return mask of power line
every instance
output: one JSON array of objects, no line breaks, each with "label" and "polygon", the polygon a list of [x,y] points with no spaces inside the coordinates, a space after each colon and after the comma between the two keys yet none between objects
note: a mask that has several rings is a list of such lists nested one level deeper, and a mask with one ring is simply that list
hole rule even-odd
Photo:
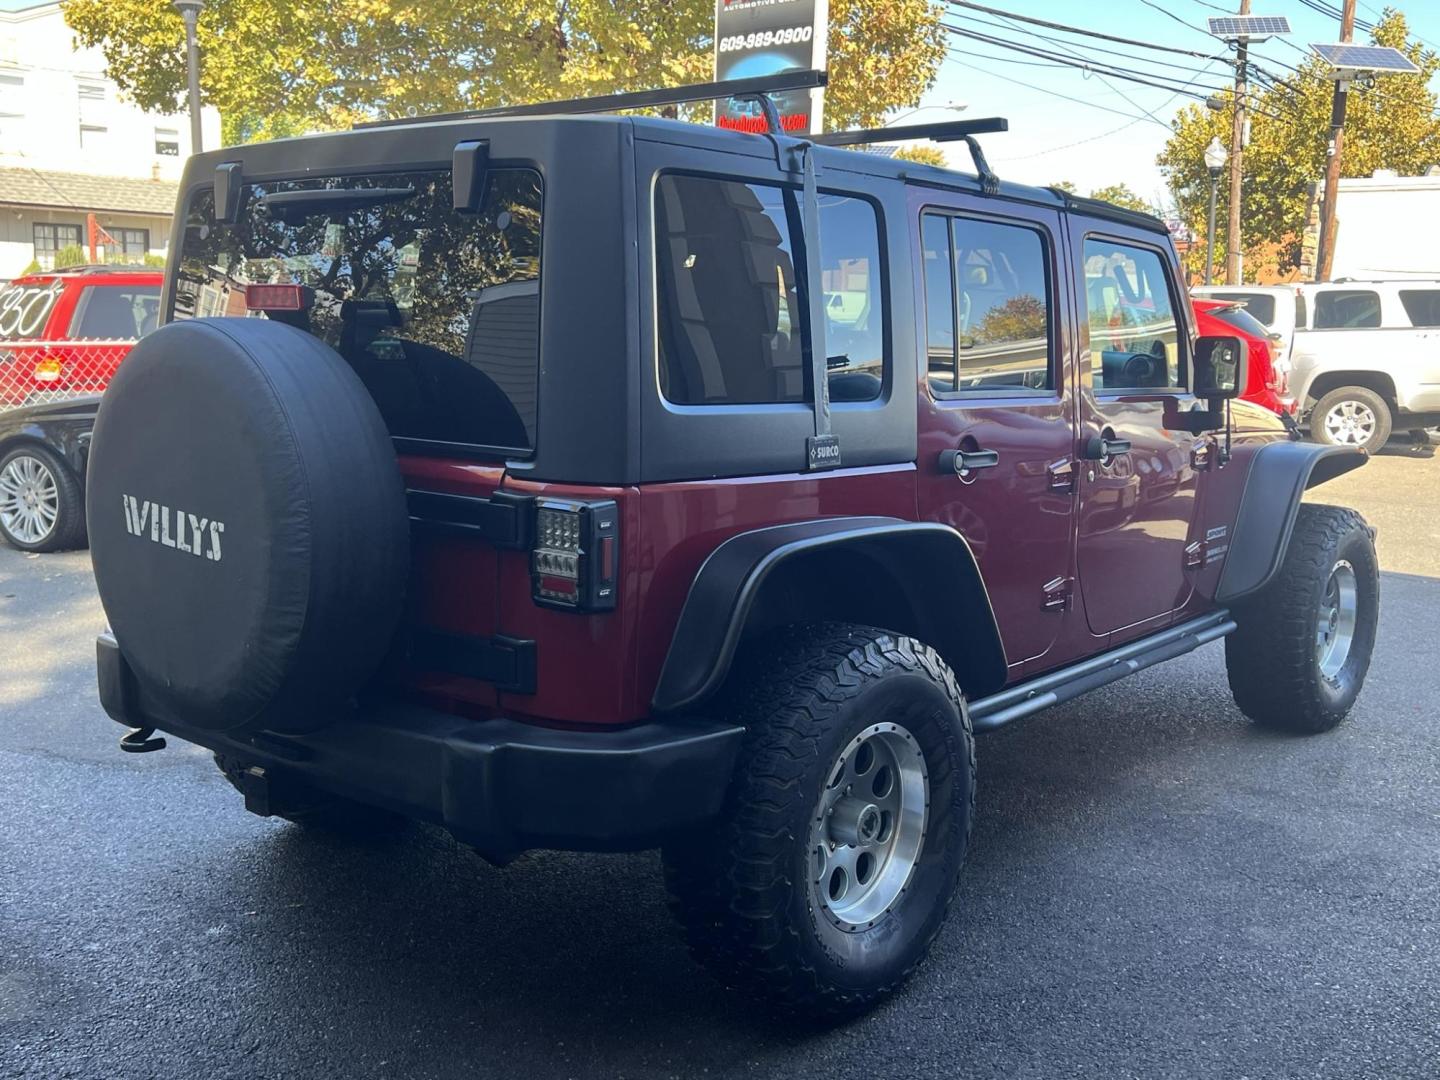
[{"label": "power line", "polygon": [[1104,33],[1061,23],[1040,19],[986,6],[966,0],[945,0],[951,7],[961,7],[1048,28],[1113,42],[1202,59],[1212,59],[1209,54]]},{"label": "power line", "polygon": [[[1193,67],[1167,60],[1135,56],[1133,52],[1080,43],[1031,30],[1019,25],[1012,19],[1007,18],[1002,22],[995,22],[968,15],[956,13],[955,17],[962,18],[985,26],[1022,33],[1035,38],[1072,49],[1081,49],[1087,52],[1096,52],[1128,58],[1135,62],[1172,68],[1192,74],[1197,70]],[[1214,54],[1206,59],[1214,60],[1220,58],[1222,54]],[[1078,58],[1089,59],[1083,56]]]}]

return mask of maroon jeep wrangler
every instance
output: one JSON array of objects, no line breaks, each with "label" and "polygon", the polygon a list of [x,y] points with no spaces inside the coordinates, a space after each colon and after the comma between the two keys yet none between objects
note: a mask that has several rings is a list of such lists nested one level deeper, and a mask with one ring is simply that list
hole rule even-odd
[{"label": "maroon jeep wrangler", "polygon": [[[843,149],[868,137],[746,134],[642,116],[568,115],[569,104],[393,123],[194,156],[182,184],[159,330],[140,342],[107,390],[94,431],[87,500],[96,579],[111,628],[98,642],[100,696],[129,750],[159,749],[162,733],[208,747],[254,813],[355,827],[406,817],[439,824],[498,863],[528,848],[616,851],[661,846],[674,905],[696,955],[729,982],[796,1012],[836,1018],[869,1007],[911,974],[946,918],[971,829],[977,775],[971,732],[992,729],[1223,637],[1234,700],[1256,724],[1298,734],[1332,729],[1357,699],[1375,641],[1379,578],[1370,529],[1353,510],[1299,504],[1303,490],[1364,463],[1363,452],[1295,442],[1274,415],[1230,398],[1245,384],[1242,342],[1196,336],[1171,243],[1161,221],[1067,193],[999,183],[974,145],[978,177]],[[962,139],[1004,123],[970,121],[930,132]]]}]

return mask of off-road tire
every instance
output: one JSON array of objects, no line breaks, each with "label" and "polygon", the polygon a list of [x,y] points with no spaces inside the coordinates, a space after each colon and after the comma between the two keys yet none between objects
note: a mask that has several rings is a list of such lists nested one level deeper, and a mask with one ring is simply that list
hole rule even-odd
[{"label": "off-road tire", "polygon": [[[1393,412],[1389,403],[1378,392],[1362,386],[1348,386],[1337,388],[1324,395],[1311,412],[1309,425],[1312,438],[1317,442],[1328,445],[1360,445],[1369,453],[1376,453],[1385,446],[1393,430]],[[1371,436],[1362,443],[1339,443],[1326,431],[1325,418],[1333,408],[1347,400],[1368,408],[1375,418],[1375,425]]]},{"label": "off-road tire", "polygon": [[[1238,707],[1258,726],[1289,733],[1312,734],[1332,730],[1346,717],[1362,688],[1375,643],[1379,590],[1378,567],[1371,531],[1360,514],[1347,508],[1302,504],[1280,570],[1270,584],[1235,607],[1237,629],[1225,639],[1228,680]],[[1322,673],[1317,642],[1322,605],[1332,572],[1342,560],[1352,566],[1356,593],[1356,622],[1347,659],[1333,679]]]},{"label": "off-road tire", "polygon": [[12,448],[0,458],[0,474],[12,463],[20,459],[29,458],[43,466],[53,479],[57,497],[57,516],[49,532],[37,540],[27,541],[0,523],[0,536],[11,546],[27,552],[49,552],[82,548],[86,543],[84,500],[79,481],[66,463],[48,449],[40,445],[27,443]]},{"label": "off-road tire", "polygon": [[[873,628],[841,624],[793,626],[756,640],[737,660],[730,682],[730,715],[748,729],[723,813],[714,825],[666,846],[664,858],[667,889],[693,955],[722,981],[793,1016],[832,1023],[868,1010],[903,983],[925,956],[948,912],[965,854],[974,809],[975,765],[972,731],[962,694],[950,669],[933,649],[908,637]],[[817,805],[844,748],[862,731],[887,719],[904,725],[923,754],[929,787],[924,840],[908,883],[888,911],[867,930],[844,931],[815,907],[810,876],[809,831]]]},{"label": "off-road tire", "polygon": [[[292,807],[277,812],[274,816],[315,831],[343,836],[359,837],[394,832],[406,826],[407,818],[384,809],[315,790],[308,793]],[[229,783],[240,793],[245,793],[241,776],[246,764],[227,755],[214,754],[214,761]]]}]

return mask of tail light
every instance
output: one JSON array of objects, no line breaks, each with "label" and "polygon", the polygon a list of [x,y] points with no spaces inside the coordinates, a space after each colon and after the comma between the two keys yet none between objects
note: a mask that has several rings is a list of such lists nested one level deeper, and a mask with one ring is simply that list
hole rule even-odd
[{"label": "tail light", "polygon": [[63,376],[63,362],[59,357],[51,356],[38,361],[34,367],[33,376],[36,382],[47,383],[58,382]]},{"label": "tail light", "polygon": [[251,311],[299,311],[308,309],[314,296],[308,287],[293,284],[250,284],[245,287],[244,295],[247,309]]},{"label": "tail light", "polygon": [[590,611],[609,610],[615,608],[618,553],[618,507],[614,501],[588,501],[544,499],[536,505],[535,546],[532,552],[532,596],[538,604],[569,610]]}]

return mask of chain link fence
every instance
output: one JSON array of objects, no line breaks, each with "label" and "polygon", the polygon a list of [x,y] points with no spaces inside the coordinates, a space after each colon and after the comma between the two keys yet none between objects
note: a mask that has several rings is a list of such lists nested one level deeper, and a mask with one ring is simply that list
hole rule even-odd
[{"label": "chain link fence", "polygon": [[105,339],[99,340],[39,341],[35,340],[0,341],[0,412],[30,405],[54,402],[103,392],[121,362],[135,344],[135,339]]}]

